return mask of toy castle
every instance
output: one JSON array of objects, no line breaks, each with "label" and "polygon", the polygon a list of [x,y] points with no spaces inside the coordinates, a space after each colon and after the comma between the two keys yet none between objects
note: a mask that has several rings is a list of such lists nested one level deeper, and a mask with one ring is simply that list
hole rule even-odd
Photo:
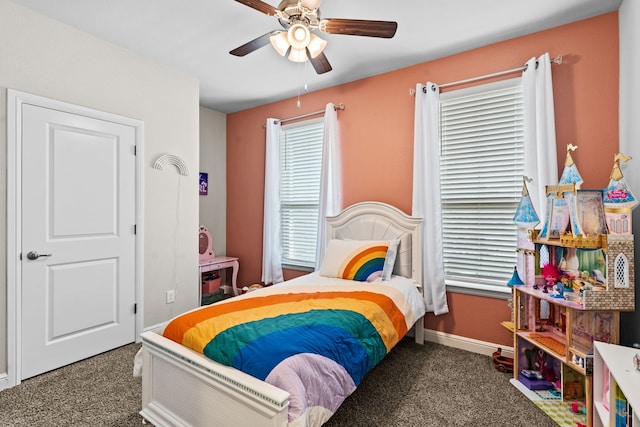
[{"label": "toy castle", "polygon": [[541,269],[544,265],[551,264],[558,266],[564,277],[578,284],[580,295],[579,302],[585,310],[606,310],[631,311],[635,309],[634,276],[634,239],[631,229],[631,211],[638,203],[624,180],[620,163],[631,159],[619,153],[615,156],[609,184],[605,190],[581,190],[582,179],[571,155],[578,147],[569,144],[563,173],[558,184],[547,186],[547,210],[541,230],[533,228],[540,222],[528,194],[526,176],[523,183],[522,197],[513,219],[517,227],[518,273],[526,286],[533,286],[542,281]]}]

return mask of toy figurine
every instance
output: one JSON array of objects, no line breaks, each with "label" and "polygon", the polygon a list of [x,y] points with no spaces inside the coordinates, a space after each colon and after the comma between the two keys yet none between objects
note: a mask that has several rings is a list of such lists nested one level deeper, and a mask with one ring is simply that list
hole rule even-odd
[{"label": "toy figurine", "polygon": [[558,282],[553,287],[550,296],[554,298],[563,298],[564,296],[564,287],[562,283]]},{"label": "toy figurine", "polygon": [[606,280],[603,275],[601,271],[597,269],[593,269],[595,270],[592,270],[592,277],[595,282],[600,285],[606,285]]},{"label": "toy figurine", "polygon": [[572,412],[576,414],[586,414],[586,408],[583,402],[577,401],[573,401],[570,406],[571,413]]},{"label": "toy figurine", "polygon": [[545,278],[546,283],[543,290],[544,293],[548,293],[549,287],[553,288],[560,279],[560,272],[557,266],[550,264],[545,264],[542,269],[542,273],[544,280]]}]

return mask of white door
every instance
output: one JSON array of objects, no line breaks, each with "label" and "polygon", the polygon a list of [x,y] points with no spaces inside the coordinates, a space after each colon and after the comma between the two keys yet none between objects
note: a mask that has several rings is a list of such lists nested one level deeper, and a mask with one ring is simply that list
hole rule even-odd
[{"label": "white door", "polygon": [[21,234],[22,249],[21,258],[21,379],[27,378],[135,341],[135,230],[136,194],[135,127],[106,120],[25,103],[22,107]]}]

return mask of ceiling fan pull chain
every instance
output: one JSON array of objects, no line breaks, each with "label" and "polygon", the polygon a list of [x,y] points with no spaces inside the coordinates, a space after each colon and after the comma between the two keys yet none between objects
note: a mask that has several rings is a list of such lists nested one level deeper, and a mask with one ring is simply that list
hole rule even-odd
[{"label": "ceiling fan pull chain", "polygon": [[298,63],[297,68],[297,103],[296,105],[299,110],[301,108],[300,93],[300,88],[302,83],[302,79],[301,77],[303,74],[302,67],[304,66],[303,63]]}]

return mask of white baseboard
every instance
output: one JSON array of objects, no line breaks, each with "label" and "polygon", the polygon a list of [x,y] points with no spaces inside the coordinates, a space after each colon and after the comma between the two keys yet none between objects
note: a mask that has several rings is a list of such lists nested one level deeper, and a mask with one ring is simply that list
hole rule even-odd
[{"label": "white baseboard", "polygon": [[8,374],[6,373],[0,373],[0,391],[4,390],[8,388],[9,388],[8,378]]},{"label": "white baseboard", "polygon": [[510,347],[488,342],[446,333],[428,329],[425,329],[425,340],[428,341],[472,352],[490,356],[499,348],[502,348],[502,356],[513,358],[513,347]]}]

